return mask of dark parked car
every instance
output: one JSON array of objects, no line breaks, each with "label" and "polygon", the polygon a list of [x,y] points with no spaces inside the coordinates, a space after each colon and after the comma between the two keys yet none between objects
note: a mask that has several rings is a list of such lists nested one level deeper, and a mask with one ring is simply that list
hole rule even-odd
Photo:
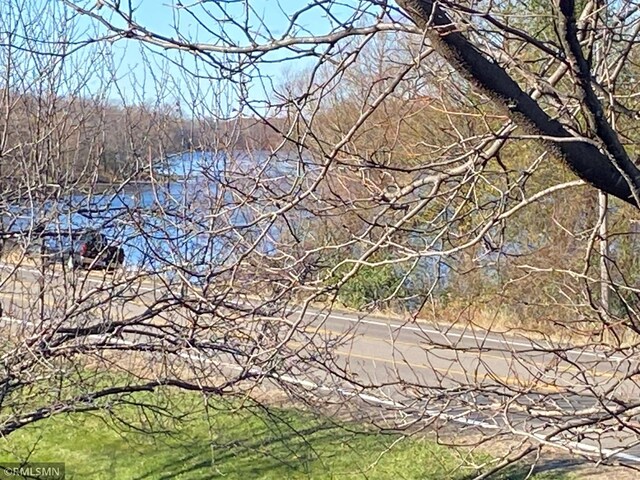
[{"label": "dark parked car", "polygon": [[124,264],[125,256],[124,248],[110,240],[104,235],[97,231],[89,231],[74,239],[72,244],[72,248],[67,260],[69,268],[78,268],[97,269],[112,270],[122,266]]}]

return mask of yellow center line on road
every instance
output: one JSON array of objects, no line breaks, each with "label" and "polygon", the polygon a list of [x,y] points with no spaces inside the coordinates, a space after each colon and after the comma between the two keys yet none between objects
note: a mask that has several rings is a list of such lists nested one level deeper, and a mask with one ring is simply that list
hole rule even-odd
[{"label": "yellow center line on road", "polygon": [[[349,358],[356,358],[369,361],[390,364],[396,367],[401,364],[411,369],[415,368],[432,372],[437,372],[446,375],[453,375],[462,376],[466,379],[469,379],[470,375],[468,371],[418,364],[412,364],[403,359],[403,360],[384,358],[344,351],[334,350],[337,355]],[[540,384],[541,380],[531,379],[531,382],[526,383],[516,377],[511,376],[507,377],[501,376],[488,371],[486,371],[482,380],[488,378],[503,385],[515,386],[521,389],[532,389],[547,393],[557,393],[566,391],[566,387],[562,387],[558,385]],[[303,346],[304,345],[296,341],[290,341],[289,344]],[[478,382],[476,369],[473,370],[476,371],[476,378],[473,380],[474,384]]]},{"label": "yellow center line on road", "polygon": [[[304,329],[306,333],[327,333],[346,338],[351,342],[361,338],[362,340],[383,343],[399,351],[395,346],[405,346],[413,348],[418,348],[426,352],[430,349],[439,347],[426,343],[421,339],[416,343],[382,338],[364,334],[357,334],[352,331],[348,332],[342,332],[333,330],[323,326],[319,329],[313,326],[309,326]],[[580,374],[585,373],[590,373],[595,376],[599,376],[607,378],[615,378],[624,379],[625,375],[620,372],[611,372],[607,371],[599,372],[590,372],[585,369],[581,369],[572,365],[561,365],[562,371],[557,372],[561,374],[568,373]],[[502,355],[498,355],[479,351],[477,352],[466,352],[471,355],[476,354],[478,359],[494,359],[506,362],[515,360]]]}]

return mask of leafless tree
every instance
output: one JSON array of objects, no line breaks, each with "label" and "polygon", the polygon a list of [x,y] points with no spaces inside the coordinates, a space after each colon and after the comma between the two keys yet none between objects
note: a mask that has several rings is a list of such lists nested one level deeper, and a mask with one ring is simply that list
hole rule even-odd
[{"label": "leafless tree", "polygon": [[[442,438],[469,445],[510,437],[510,449],[478,474],[483,477],[548,448],[560,448],[594,461],[638,468],[638,290],[636,258],[640,173],[633,160],[636,141],[639,12],[637,2],[433,2],[418,0],[336,2],[332,0],[280,6],[282,17],[264,15],[252,2],[192,2],[163,6],[175,22],[155,32],[132,1],[24,1],[25,8],[4,19],[2,107],[4,116],[0,154],[22,166],[10,176],[3,161],[3,231],[17,244],[1,275],[5,329],[10,340],[3,349],[2,385],[0,431],[4,434],[57,413],[100,408],[132,392],[170,386],[222,395],[243,395],[262,384],[322,410],[355,407],[377,426],[406,431],[462,425],[478,434]],[[71,238],[88,223],[127,246],[127,268],[114,274],[43,266],[45,247],[33,261],[32,244],[45,238]],[[131,99],[114,73],[112,45],[139,46],[147,84]],[[126,152],[107,187],[97,188],[106,150]],[[24,19],[40,6],[60,16],[60,32]],[[115,113],[125,111],[112,145],[90,131],[104,131]],[[598,213],[597,191],[612,197],[609,211]],[[77,69],[77,58],[90,58],[104,70]],[[122,107],[98,108],[100,98],[118,98]],[[167,175],[172,157],[190,168]],[[88,73],[80,81],[65,69]],[[149,91],[158,102],[143,104]],[[86,175],[71,175],[82,164]]]}]

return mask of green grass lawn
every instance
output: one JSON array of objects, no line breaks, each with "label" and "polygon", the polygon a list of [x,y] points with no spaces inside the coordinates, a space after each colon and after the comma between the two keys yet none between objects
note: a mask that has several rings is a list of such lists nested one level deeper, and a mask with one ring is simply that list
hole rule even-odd
[{"label": "green grass lawn", "polygon": [[[210,401],[207,409],[199,396],[173,392],[171,403],[153,403],[157,409],[167,408],[181,417],[173,420],[149,410],[144,414],[135,406],[120,407],[112,414],[75,414],[55,417],[19,431],[0,441],[0,461],[8,462],[25,458],[32,449],[30,460],[41,462],[62,462],[66,463],[67,479],[208,479],[213,478],[236,479],[424,479],[463,479],[472,477],[475,470],[468,465],[469,461],[482,462],[489,458],[478,455],[470,458],[466,452],[443,447],[423,438],[403,438],[393,435],[370,434],[358,427],[346,428],[316,417],[291,410],[271,409],[267,412],[256,405],[233,409],[239,405]],[[510,469],[497,478],[505,479],[525,478],[527,470]],[[564,478],[550,472],[532,477],[537,479]],[[154,398],[149,395],[144,398],[136,395],[135,402]]]}]

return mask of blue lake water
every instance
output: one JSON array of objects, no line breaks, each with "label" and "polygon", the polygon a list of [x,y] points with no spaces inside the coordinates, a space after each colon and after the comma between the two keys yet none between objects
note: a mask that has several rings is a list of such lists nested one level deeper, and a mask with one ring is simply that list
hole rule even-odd
[{"label": "blue lake water", "polygon": [[[267,157],[265,154],[237,155],[233,157],[233,169],[229,168],[229,157],[221,152],[191,152],[169,157],[155,170],[158,177],[154,182],[105,187],[91,194],[74,194],[39,204],[35,201],[16,206],[3,215],[4,228],[14,231],[29,231],[32,225],[44,225],[49,234],[47,242],[54,248],[71,242],[70,232],[94,227],[123,245],[126,256],[126,266],[130,268],[156,269],[168,265],[215,266],[234,261],[264,231],[265,225],[252,223],[256,215],[269,210],[270,206],[255,200],[251,206],[242,204],[226,182],[229,176],[252,179]],[[257,249],[266,254],[273,249],[273,239],[278,237],[278,227],[270,226],[265,238],[257,243]],[[267,175],[283,174],[277,168],[270,166]],[[286,161],[272,164],[287,168]]]},{"label": "blue lake water", "polygon": [[[4,228],[16,231],[30,231],[30,225],[43,225],[51,236],[47,240],[52,248],[65,247],[71,240],[70,232],[95,228],[122,245],[125,251],[125,266],[130,269],[154,270],[184,266],[192,273],[191,280],[231,266],[250,251],[265,256],[276,254],[276,243],[293,229],[303,231],[311,225],[312,213],[301,208],[287,212],[286,216],[268,214],[278,209],[277,196],[292,198],[303,183],[313,177],[313,164],[301,165],[298,159],[276,158],[263,152],[230,156],[220,152],[192,152],[168,157],[158,164],[155,182],[106,186],[90,194],[78,193],[39,203],[34,201],[17,205],[3,216]],[[419,259],[405,283],[411,291],[427,291],[434,278],[443,283],[449,269],[436,256]],[[397,264],[398,276],[402,277],[407,265]],[[423,239],[415,238],[415,248],[419,249]],[[345,253],[357,257],[358,251]]]}]

